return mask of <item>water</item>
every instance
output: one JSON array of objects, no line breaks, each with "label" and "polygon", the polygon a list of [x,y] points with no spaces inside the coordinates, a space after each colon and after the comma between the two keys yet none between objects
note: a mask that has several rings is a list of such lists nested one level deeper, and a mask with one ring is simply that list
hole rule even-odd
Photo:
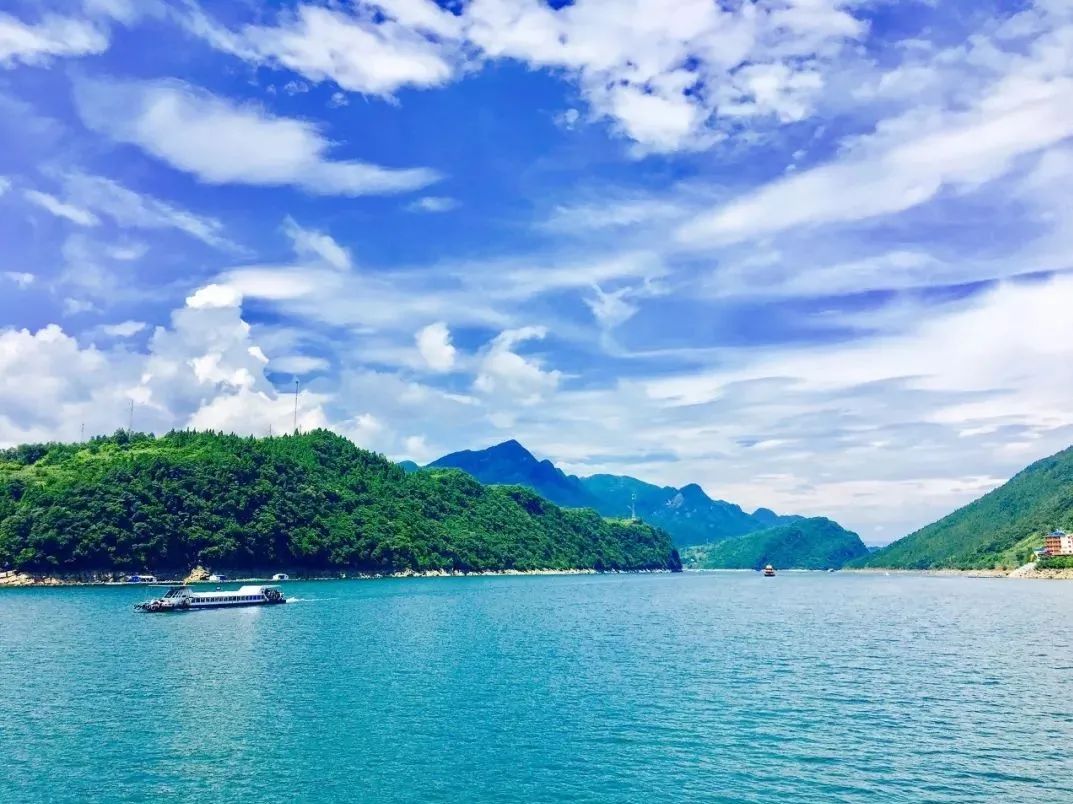
[{"label": "water", "polygon": [[748,572],[676,575],[533,577],[289,583],[285,590],[303,601],[282,607],[143,616],[130,611],[146,588],[0,590],[0,799],[6,801],[427,802],[1041,802],[1073,801],[1073,583],[782,573],[773,581]]}]

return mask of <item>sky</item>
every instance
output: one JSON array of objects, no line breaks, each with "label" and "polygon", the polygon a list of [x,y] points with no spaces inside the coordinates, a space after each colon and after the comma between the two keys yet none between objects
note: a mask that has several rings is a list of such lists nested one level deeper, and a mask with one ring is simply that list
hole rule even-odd
[{"label": "sky", "polygon": [[0,446],[134,429],[202,428],[260,435],[325,426],[391,458],[421,461],[514,438],[573,474],[622,473],[660,484],[700,483],[710,495],[754,508],[832,517],[873,545],[889,542],[972,500],[1035,460],[1073,444],[1073,4],[1067,0],[504,0],[260,3],[247,0],[6,0],[0,13]]}]

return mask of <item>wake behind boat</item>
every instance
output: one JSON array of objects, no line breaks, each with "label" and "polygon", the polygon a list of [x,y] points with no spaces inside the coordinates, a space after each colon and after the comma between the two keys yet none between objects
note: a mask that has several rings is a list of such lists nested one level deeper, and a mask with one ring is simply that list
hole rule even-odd
[{"label": "wake behind boat", "polygon": [[243,606],[268,605],[285,603],[286,599],[278,588],[270,586],[247,585],[235,590],[219,590],[208,592],[194,592],[187,586],[174,586],[162,597],[135,605],[135,611],[153,612],[172,611],[183,611],[199,609],[227,608]]}]

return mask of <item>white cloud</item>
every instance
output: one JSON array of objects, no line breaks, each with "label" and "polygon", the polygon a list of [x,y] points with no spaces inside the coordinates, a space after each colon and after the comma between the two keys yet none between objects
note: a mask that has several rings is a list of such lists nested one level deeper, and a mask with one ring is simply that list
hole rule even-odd
[{"label": "white cloud", "polygon": [[356,4],[353,13],[310,5],[300,5],[295,12],[282,14],[276,26],[248,25],[236,32],[220,27],[199,13],[188,18],[188,26],[218,48],[252,62],[288,68],[313,81],[332,80],[343,89],[374,95],[389,95],[403,86],[429,87],[446,83],[454,73],[448,42],[457,34],[458,22],[454,15],[425,0],[385,0],[376,6]]},{"label": "white cloud", "polygon": [[12,283],[21,289],[26,289],[35,282],[35,275],[25,272],[4,271],[0,276],[7,281]]},{"label": "white cloud", "polygon": [[106,246],[105,251],[106,255],[115,260],[126,262],[138,260],[148,252],[148,245],[141,242],[124,242]]},{"label": "white cloud", "polygon": [[584,300],[601,327],[610,329],[623,323],[633,316],[639,309],[637,305],[626,300],[632,289],[627,287],[611,292],[605,292],[598,286],[593,285],[593,290],[595,295]]},{"label": "white cloud", "polygon": [[[69,202],[110,218],[123,227],[153,230],[158,229],[175,229],[218,249],[236,251],[241,250],[225,236],[222,222],[213,218],[199,215],[151,196],[136,192],[110,179],[71,171],[61,177],[63,188]],[[115,259],[133,259],[137,257],[116,256]]]},{"label": "white cloud", "polygon": [[552,232],[573,233],[588,236],[593,230],[618,229],[673,220],[684,215],[688,208],[681,203],[672,199],[637,197],[636,198],[610,199],[599,202],[561,204],[554,207],[548,217],[539,226]]},{"label": "white cloud", "polygon": [[76,83],[75,97],[79,112],[85,124],[119,142],[134,144],[175,168],[192,174],[207,184],[294,185],[314,194],[354,196],[403,192],[426,186],[439,178],[436,173],[426,168],[392,169],[354,160],[334,160],[327,155],[333,146],[314,124],[298,119],[275,116],[253,104],[240,105],[180,81],[132,81],[83,79]]},{"label": "white cloud", "polygon": [[557,370],[545,370],[538,359],[524,357],[513,350],[527,341],[543,339],[546,335],[545,327],[531,326],[502,332],[486,347],[480,358],[477,376],[474,382],[474,389],[484,394],[510,397],[525,405],[535,404],[557,387],[563,375]]},{"label": "white cloud", "polygon": [[424,435],[413,435],[406,438],[404,443],[404,447],[406,454],[419,463],[424,463],[436,457],[435,453],[429,446]]},{"label": "white cloud", "polygon": [[438,196],[424,196],[412,202],[405,207],[409,211],[417,212],[438,213],[447,212],[455,209],[459,206],[459,202],[454,198]]},{"label": "white cloud", "polygon": [[284,355],[272,358],[269,363],[271,370],[278,373],[301,375],[310,373],[327,371],[331,366],[330,362],[323,358],[313,356],[293,354],[295,355]]},{"label": "white cloud", "polygon": [[5,177],[0,176],[0,196],[4,195],[11,187],[11,181]]},{"label": "white cloud", "polygon": [[238,290],[231,286],[216,284],[210,284],[198,289],[186,299],[187,306],[194,309],[211,308],[221,308],[238,307],[242,301],[242,295]]},{"label": "white cloud", "polygon": [[54,57],[72,57],[102,53],[109,47],[109,39],[107,33],[88,21],[50,14],[45,15],[35,24],[23,22],[9,14],[0,13],[0,67],[13,67],[20,63],[35,66],[46,65]]},{"label": "white cloud", "polygon": [[[474,0],[453,13],[428,0],[384,0],[354,3],[346,9],[300,5],[294,13],[282,12],[274,25],[249,25],[230,31],[196,11],[186,18],[188,28],[217,48],[253,63],[289,68],[314,81],[330,80],[346,90],[388,97],[403,87],[441,86],[490,60],[514,59],[534,68],[553,69],[574,82],[597,118],[604,117],[646,151],[694,150],[711,145],[746,116],[790,123],[809,115],[823,86],[824,70],[835,56],[866,33],[866,25],[850,13],[856,4],[847,0],[767,0],[726,6],[703,0],[579,0],[556,9],[538,0]],[[581,117],[575,109],[560,118],[569,128]]]},{"label": "white cloud", "polygon": [[446,372],[451,370],[455,365],[456,350],[451,341],[450,331],[444,322],[436,322],[425,327],[416,334],[415,339],[419,353],[429,368],[437,372]]},{"label": "white cloud", "polygon": [[[1055,41],[1039,40],[1027,55],[991,49],[994,62],[985,69],[976,64],[976,76],[956,83],[962,94],[947,105],[913,106],[905,113],[878,122],[874,133],[845,142],[841,155],[829,163],[776,180],[695,217],[677,230],[677,238],[687,245],[701,247],[731,244],[799,228],[851,223],[899,213],[928,202],[944,192],[969,192],[1010,172],[1020,159],[1073,138],[1073,121],[1067,111],[1073,101],[1073,67],[1054,62],[1055,47],[1062,48],[1061,37],[1073,35],[1073,27],[1055,30]],[[963,68],[967,55],[956,51],[934,61],[941,66],[951,61]]]},{"label": "white cloud", "polygon": [[74,205],[62,202],[56,197],[46,193],[34,190],[27,190],[23,192],[26,199],[53,215],[67,220],[81,226],[90,227],[99,225],[99,219],[90,211]]},{"label": "white cloud", "polygon": [[284,222],[284,232],[292,240],[296,253],[300,256],[307,257],[312,256],[338,270],[349,270],[352,266],[351,257],[347,249],[338,244],[330,235],[299,226],[292,218],[288,217]]},{"label": "white cloud", "polygon": [[63,306],[64,314],[68,316],[76,316],[85,313],[98,311],[96,305],[85,299],[68,297],[63,299]]},{"label": "white cloud", "polygon": [[99,328],[105,335],[118,338],[128,338],[141,332],[146,328],[147,324],[141,321],[128,320],[119,323],[108,325],[103,325]]}]

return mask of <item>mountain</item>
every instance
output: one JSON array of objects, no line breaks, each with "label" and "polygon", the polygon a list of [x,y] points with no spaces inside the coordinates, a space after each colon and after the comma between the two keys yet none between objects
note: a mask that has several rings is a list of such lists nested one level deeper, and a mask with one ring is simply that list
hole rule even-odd
[{"label": "mountain", "polygon": [[1057,527],[1073,529],[1073,446],[1027,467],[1003,485],[955,512],[875,552],[858,562],[856,566],[916,569],[943,568],[984,568],[1017,566],[1031,559],[1032,548],[1043,546],[1043,534]]},{"label": "mountain", "polygon": [[410,473],[418,471],[421,467],[415,462],[411,460],[405,460],[398,462],[398,466],[406,472]]},{"label": "mountain", "polygon": [[798,520],[790,524],[780,525],[712,545],[689,548],[683,553],[683,561],[688,566],[699,568],[759,569],[769,563],[777,568],[823,569],[841,567],[851,560],[867,555],[867,550],[857,534],[844,529],[829,519],[818,517]]},{"label": "mountain", "polygon": [[0,567],[47,573],[123,570],[181,571],[200,563],[221,569],[351,570],[355,571],[545,569],[680,569],[680,562],[667,534],[649,525],[606,520],[593,511],[562,509],[521,487],[488,487],[454,469],[410,472],[325,430],[301,435],[262,439],[180,431],[161,437],[121,433],[79,444],[26,445],[0,452]]},{"label": "mountain", "polygon": [[[467,450],[449,454],[429,464],[429,468],[455,468],[463,470],[484,484],[521,485],[533,490],[550,501],[565,507],[587,507],[599,510],[599,501],[588,492],[576,477],[566,475],[547,460],[539,461],[516,440],[510,440],[489,448],[475,451]],[[619,512],[617,516],[624,516],[626,512]]]},{"label": "mountain", "polygon": [[628,476],[596,475],[581,479],[581,485],[597,498],[597,510],[606,515],[628,515],[631,504],[631,494],[637,493],[636,512],[642,519],[668,531],[679,545],[695,544],[723,539],[755,531],[765,526],[735,504],[711,499],[698,484],[690,484],[680,488],[655,486]]},{"label": "mountain", "polygon": [[514,439],[483,450],[468,450],[450,454],[434,462],[429,466],[460,468],[485,484],[516,484],[526,486],[556,504],[568,507],[590,507],[608,517],[628,517],[633,509],[641,519],[669,532],[678,546],[718,541],[801,519],[795,516],[781,516],[763,507],[751,515],[732,503],[710,498],[699,485],[691,484],[679,488],[658,486],[627,476],[600,474],[582,478],[566,474],[547,460],[540,461]]}]

